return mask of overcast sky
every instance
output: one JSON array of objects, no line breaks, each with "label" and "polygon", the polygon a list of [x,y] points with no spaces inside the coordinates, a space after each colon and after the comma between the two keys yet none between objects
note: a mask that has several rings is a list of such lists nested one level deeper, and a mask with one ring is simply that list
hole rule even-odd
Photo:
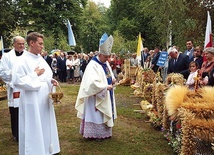
[{"label": "overcast sky", "polygon": [[100,3],[104,3],[104,7],[105,6],[108,8],[110,5],[110,0],[91,0],[93,1],[97,4]]}]

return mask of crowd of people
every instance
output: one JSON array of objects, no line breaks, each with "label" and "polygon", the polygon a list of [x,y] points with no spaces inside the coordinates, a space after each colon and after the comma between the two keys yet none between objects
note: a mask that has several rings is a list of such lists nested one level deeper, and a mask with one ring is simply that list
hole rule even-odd
[{"label": "crowd of people", "polygon": [[[192,40],[188,40],[186,43],[186,50],[183,52],[180,51],[179,47],[175,46],[170,47],[167,52],[168,53],[168,57],[165,62],[165,66],[158,66],[158,61],[162,51],[165,52],[167,51],[164,49],[162,50],[158,47],[156,47],[152,50],[148,50],[148,48],[144,48],[141,54],[140,66],[145,69],[145,68],[149,68],[153,70],[155,73],[160,72],[160,76],[161,75],[166,77],[168,74],[173,73],[179,73],[183,75],[184,79],[186,79],[186,85],[191,88],[193,84],[190,79],[191,76],[194,80],[197,77],[200,86],[208,85],[212,86],[214,85],[213,81],[214,75],[213,76],[214,68],[214,44],[213,47],[208,47],[203,49],[202,46],[196,46],[195,48]],[[136,56],[136,54],[132,54],[132,55],[130,59],[131,66],[139,66],[139,60]],[[193,68],[194,65],[194,70]],[[195,72],[194,74],[192,73]]]},{"label": "crowd of people", "polygon": [[[174,73],[181,73],[186,80],[190,72],[189,67],[190,62],[195,61],[199,64],[198,69],[202,68],[202,63],[206,60],[206,56],[204,51],[201,46],[193,47],[192,41],[187,41],[187,49],[185,52],[181,52],[177,46],[174,46],[168,49],[168,53],[169,57],[168,61],[166,63],[165,67],[158,67],[157,63],[160,56],[161,50],[159,47],[156,47],[152,50],[148,50],[148,48],[144,48],[141,55],[141,60],[138,59],[136,53],[131,54],[127,56],[130,61],[130,66],[137,66],[141,65],[144,68],[151,68],[155,73],[159,72],[164,68],[167,70],[167,74]],[[48,56],[44,56],[43,52],[42,55],[47,62],[53,70],[54,76],[57,80],[58,78],[60,82],[66,82],[71,83],[80,82],[86,67],[92,57],[98,54],[98,51],[88,53],[77,53],[70,55],[65,52],[61,51],[59,55],[55,54],[50,56],[52,61],[50,64]],[[122,64],[124,63],[124,59],[122,59],[115,53],[111,53],[107,61],[109,62],[115,77],[122,71]],[[188,49],[191,52],[187,53]],[[162,50],[163,52],[167,50]],[[191,47],[190,45],[191,42]]]},{"label": "crowd of people", "polygon": [[[12,134],[14,138],[19,144],[19,155],[34,155],[58,154],[60,151],[58,132],[54,107],[49,98],[49,92],[54,91],[53,87],[59,85],[58,81],[62,83],[67,82],[68,84],[77,82],[81,82],[76,102],[75,107],[78,112],[77,116],[81,119],[80,128],[80,132],[85,138],[101,140],[112,137],[112,128],[114,125],[114,121],[117,117],[115,100],[114,95],[114,87],[117,81],[117,76],[122,71],[123,59],[111,51],[113,43],[113,37],[104,34],[100,40],[99,51],[87,53],[78,53],[70,54],[61,50],[59,54],[55,53],[49,55],[47,51],[44,51],[44,36],[37,32],[31,32],[27,35],[26,40],[28,47],[27,52],[25,49],[25,39],[20,36],[13,37],[13,49],[9,52],[2,55],[0,66],[0,76],[7,86],[7,91],[8,103],[11,119]],[[158,61],[161,54],[160,47],[155,47],[152,51],[145,47],[142,52],[140,61],[135,54],[129,55],[130,62],[130,66],[139,66],[152,69],[155,73],[160,72],[165,69],[167,74],[174,73],[179,73],[183,75],[186,80],[186,85],[193,90],[196,80],[199,86],[209,85],[214,86],[214,47],[209,47],[204,49],[200,46],[194,47],[193,42],[190,40],[186,42],[187,51],[181,52],[177,46],[170,47],[168,50],[168,58],[164,67],[158,66]]]},{"label": "crowd of people", "polygon": [[[213,59],[214,54],[213,47],[203,49],[202,46],[196,46],[195,48],[192,40],[187,40],[186,45],[186,50],[183,52],[180,51],[179,47],[175,46],[169,48],[167,52],[166,48],[161,50],[158,46],[150,50],[146,47],[141,51],[141,59],[137,58],[137,53],[128,54],[124,57],[130,59],[130,66],[140,66],[143,68],[148,68],[152,69],[155,73],[160,72],[161,75],[166,77],[169,73],[179,73],[183,75],[184,79],[186,79],[186,85],[191,88],[193,87],[193,82],[197,75],[200,86],[207,85],[214,86],[213,79],[213,75],[214,57]],[[98,55],[98,51],[87,53],[76,53],[72,55],[69,55],[64,52],[60,52],[60,56],[55,55],[52,59],[52,63],[49,63],[48,55],[45,57],[46,53],[42,54],[45,59],[50,65],[53,70],[54,76],[57,80],[58,78],[60,82],[66,82],[70,83],[81,82],[82,77],[86,67],[89,62],[94,56]],[[115,78],[117,79],[119,73],[122,72],[122,66],[124,62],[124,59],[121,59],[120,56],[115,53],[111,53],[107,61],[108,61],[113,72]],[[158,61],[162,51],[163,51],[168,53],[168,57],[164,67],[158,66]],[[191,67],[195,63],[196,68]],[[65,61],[60,61],[65,57]]]},{"label": "crowd of people", "polygon": [[[53,77],[63,83],[66,82],[70,84],[81,82],[83,75],[88,64],[93,57],[98,55],[100,53],[97,51],[92,52],[88,53],[77,53],[69,54],[69,52],[65,52],[61,50],[58,52],[48,55],[47,51],[41,52],[41,56],[44,58],[51,68],[53,72]],[[111,68],[113,71],[115,78],[121,71],[123,61],[121,58],[114,53],[111,53],[108,58],[107,60],[110,64]]]}]

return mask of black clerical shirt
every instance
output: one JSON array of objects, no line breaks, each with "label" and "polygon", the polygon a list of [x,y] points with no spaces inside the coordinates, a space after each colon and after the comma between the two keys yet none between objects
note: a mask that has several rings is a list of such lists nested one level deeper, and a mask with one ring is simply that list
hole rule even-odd
[{"label": "black clerical shirt", "polygon": [[16,56],[21,56],[23,54],[23,50],[22,52],[15,51]]}]

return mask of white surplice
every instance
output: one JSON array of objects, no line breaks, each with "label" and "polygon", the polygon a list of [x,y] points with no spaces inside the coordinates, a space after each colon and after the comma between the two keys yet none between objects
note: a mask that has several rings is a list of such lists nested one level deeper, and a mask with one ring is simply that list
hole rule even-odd
[{"label": "white surplice", "polygon": [[[14,99],[13,96],[14,89],[16,89],[12,84],[12,70],[14,66],[16,63],[18,56],[17,57],[14,49],[13,49],[7,53],[4,53],[1,59],[0,68],[0,76],[2,79],[6,84],[7,90],[8,106],[11,107],[17,107],[19,106],[18,99]],[[25,49],[24,52],[26,52]],[[19,91],[18,89],[17,91]]]},{"label": "white surplice", "polygon": [[[52,74],[53,74],[51,69],[47,63],[40,55],[36,55],[29,52],[25,52],[22,56],[19,57],[14,68],[12,80],[14,85],[21,89],[19,111],[19,155],[49,155],[54,154],[60,152],[59,140],[54,109],[52,102],[49,98],[49,93],[51,92],[52,84],[51,85]],[[44,74],[38,76],[34,71],[36,67],[44,68],[45,70]]]},{"label": "white surplice", "polygon": [[[110,128],[114,126],[114,121],[117,117],[115,102],[114,93],[113,96],[113,106],[112,108],[112,103],[110,98],[110,94],[108,90],[107,89],[108,84],[106,75],[101,65],[92,59],[87,66],[83,76],[78,95],[75,107],[78,111],[77,117],[83,119],[85,123],[91,123],[89,122],[96,123],[92,125],[96,125],[103,124],[107,127]],[[107,61],[107,65],[112,77],[113,79],[114,77],[111,68]],[[99,138],[103,138],[102,135],[101,137],[97,137]]]}]

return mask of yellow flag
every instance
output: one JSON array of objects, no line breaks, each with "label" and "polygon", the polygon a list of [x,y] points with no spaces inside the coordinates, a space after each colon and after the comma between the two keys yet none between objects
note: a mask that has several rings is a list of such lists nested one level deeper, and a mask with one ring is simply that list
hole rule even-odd
[{"label": "yellow flag", "polygon": [[141,35],[141,33],[139,33],[138,40],[137,53],[137,59],[140,60],[141,60],[141,52],[143,49],[143,45]]},{"label": "yellow flag", "polygon": [[0,50],[2,50],[2,39],[0,39]]}]

